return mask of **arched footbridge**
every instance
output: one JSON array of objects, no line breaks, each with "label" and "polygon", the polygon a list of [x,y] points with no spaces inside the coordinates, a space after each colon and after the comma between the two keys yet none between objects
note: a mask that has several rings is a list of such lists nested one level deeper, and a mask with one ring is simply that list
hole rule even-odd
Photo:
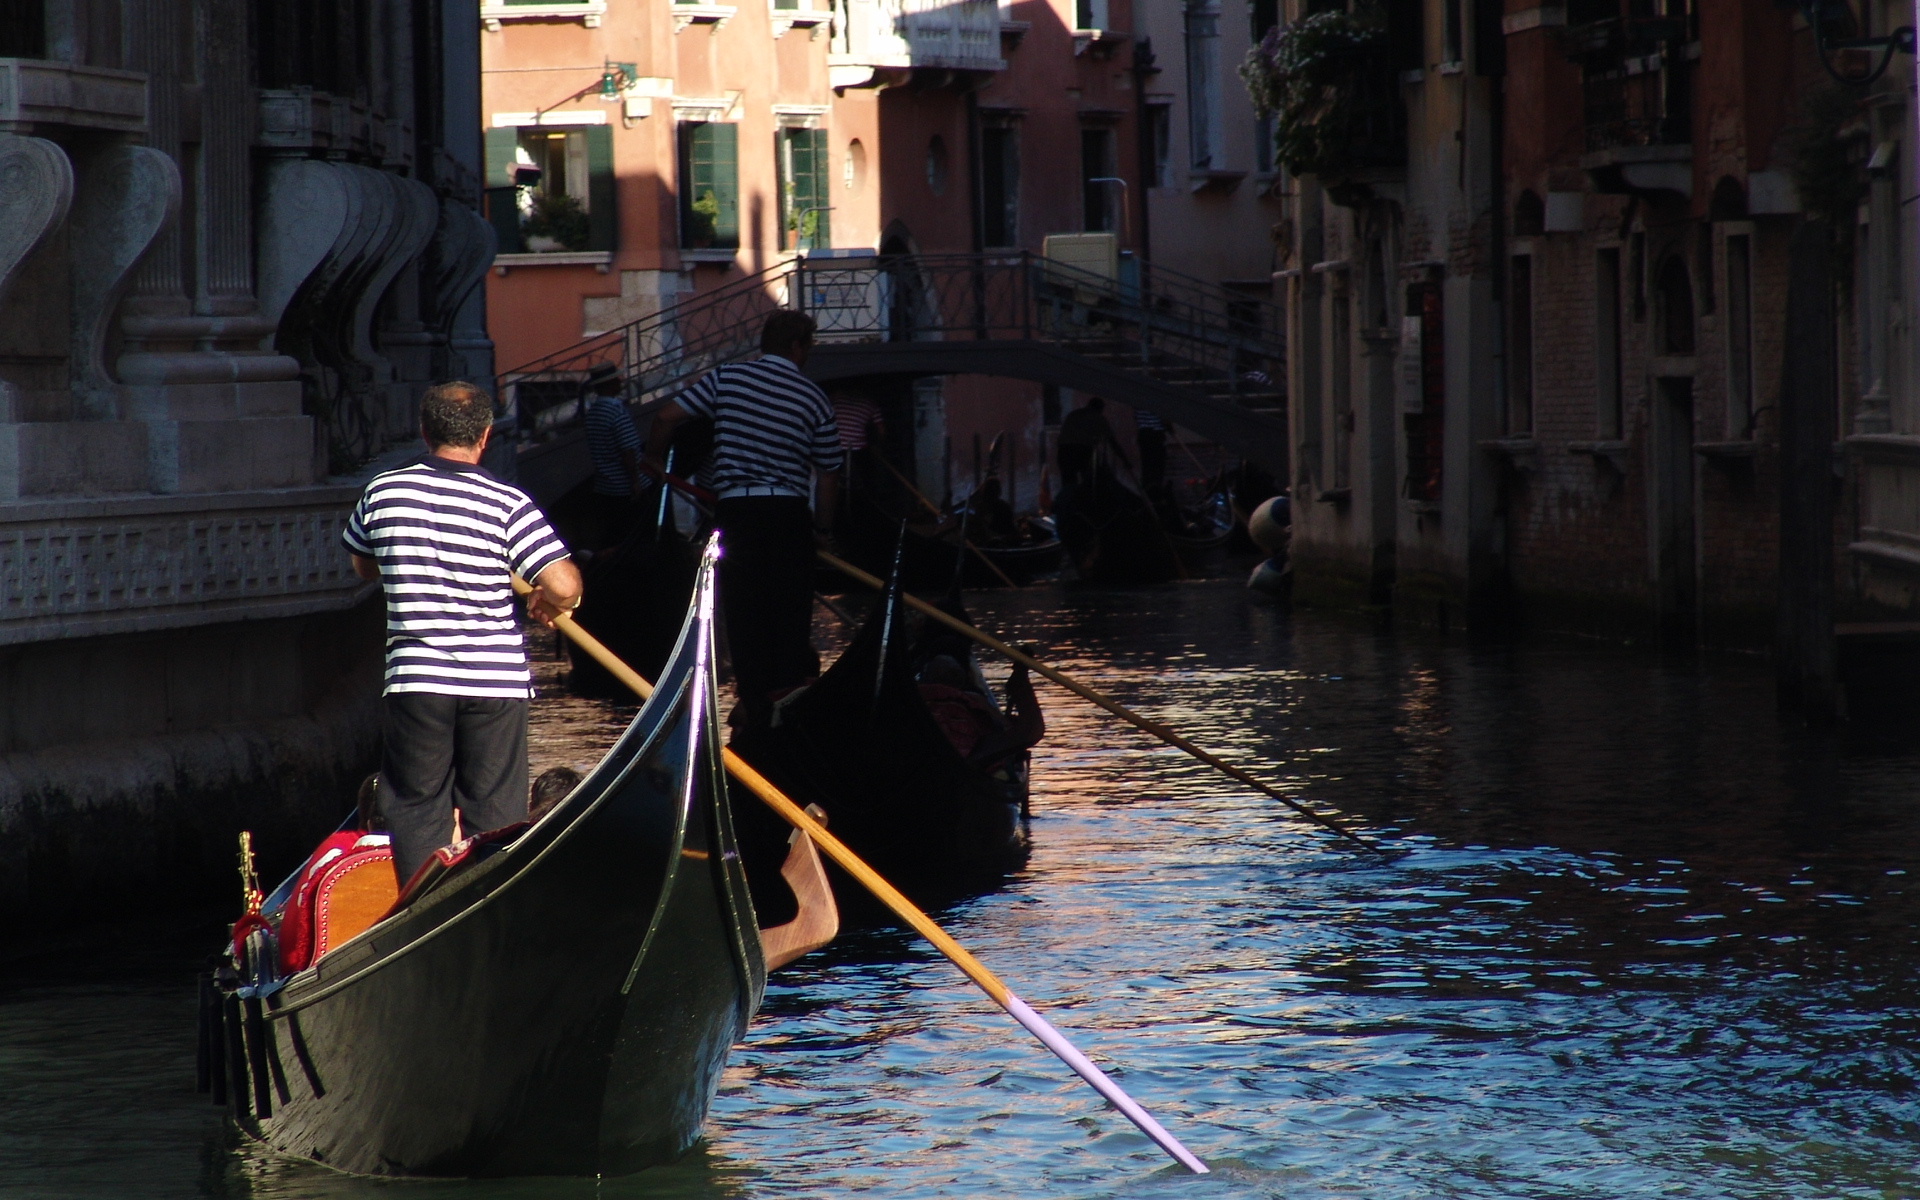
[{"label": "arched footbridge", "polygon": [[1284,348],[1277,306],[1150,266],[1113,279],[1035,255],[1021,254],[802,259],[755,274],[500,375],[497,382],[520,435],[522,477],[537,493],[551,495],[584,476],[586,461],[578,432],[580,384],[596,365],[615,365],[629,401],[642,411],[669,399],[706,369],[757,354],[760,326],[774,308],[791,307],[814,315],[820,334],[806,372],[819,381],[973,373],[1061,385],[1151,411],[1280,474],[1286,469],[1287,443],[1283,398]]}]

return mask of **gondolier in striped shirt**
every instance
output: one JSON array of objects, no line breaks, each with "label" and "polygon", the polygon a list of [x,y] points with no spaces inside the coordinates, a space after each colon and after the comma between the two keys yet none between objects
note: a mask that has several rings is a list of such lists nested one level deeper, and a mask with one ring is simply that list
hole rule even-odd
[{"label": "gondolier in striped shirt", "polygon": [[[714,424],[715,525],[722,532],[721,595],[738,696],[746,722],[764,719],[776,694],[818,675],[819,658],[811,643],[813,550],[831,522],[842,452],[834,408],[823,391],[801,372],[812,346],[814,321],[803,313],[780,309],[769,316],[763,328],[759,360],[717,367],[660,410],[649,432],[649,459],[657,464],[677,425],[691,416],[711,418]],[[810,510],[809,496],[817,479],[818,512]]]},{"label": "gondolier in striped shirt", "polygon": [[421,432],[429,453],[413,464],[381,474],[368,485],[342,536],[358,575],[384,585],[387,618],[382,805],[392,835],[395,868],[403,885],[436,850],[453,840],[455,807],[468,836],[524,820],[528,813],[527,711],[533,685],[510,585],[513,573],[535,583],[528,609],[545,624],[578,606],[582,592],[580,575],[548,521],[523,492],[494,478],[478,464],[490,437],[494,411],[489,396],[469,383],[453,382],[430,387],[421,402]]},{"label": "gondolier in striped shirt", "polygon": [[637,499],[649,481],[638,468],[643,442],[621,397],[622,385],[616,366],[605,362],[592,367],[584,386],[585,432],[593,470],[591,489],[592,528],[586,548],[597,551],[623,543],[632,532],[640,514]]}]

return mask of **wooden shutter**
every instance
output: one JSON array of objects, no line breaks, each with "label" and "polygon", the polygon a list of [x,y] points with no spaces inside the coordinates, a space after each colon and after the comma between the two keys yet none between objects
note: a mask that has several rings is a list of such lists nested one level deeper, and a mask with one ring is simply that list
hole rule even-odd
[{"label": "wooden shutter", "polygon": [[707,219],[697,215],[693,205],[711,194],[718,211],[712,216],[711,248],[737,248],[739,244],[737,143],[737,126],[726,123],[688,123],[681,127],[682,173],[682,236],[685,246],[700,248],[699,233]]},{"label": "wooden shutter", "polygon": [[590,126],[585,131],[587,146],[588,184],[587,206],[589,221],[588,249],[595,251],[611,251],[617,248],[619,216],[613,157],[612,129],[607,126]]},{"label": "wooden shutter", "polygon": [[803,243],[808,249],[829,247],[832,243],[829,228],[828,150],[826,130],[796,130],[795,158],[797,203],[802,212],[802,228],[812,221],[812,234]]},{"label": "wooden shutter", "polygon": [[495,229],[499,253],[516,253],[524,251],[513,176],[519,132],[518,128],[487,128],[485,132],[485,173],[484,186],[489,220]]}]

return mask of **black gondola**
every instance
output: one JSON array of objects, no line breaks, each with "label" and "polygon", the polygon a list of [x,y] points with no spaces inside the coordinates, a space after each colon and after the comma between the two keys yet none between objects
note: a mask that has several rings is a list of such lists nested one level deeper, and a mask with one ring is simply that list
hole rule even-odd
[{"label": "black gondola", "polygon": [[1183,573],[1175,543],[1148,498],[1122,483],[1105,464],[1096,464],[1089,478],[1064,489],[1054,503],[1054,513],[1060,537],[1081,579],[1090,582],[1122,584],[1165,582]]},{"label": "black gondola", "polygon": [[[819,680],[777,704],[772,725],[737,729],[731,746],[796,801],[815,803],[828,813],[833,831],[878,871],[919,902],[936,903],[976,890],[1024,864],[1029,850],[1025,820],[1027,749],[1039,734],[1012,735],[964,756],[941,728],[923,695],[916,671],[933,651],[964,655],[968,671],[973,660],[969,651],[925,641],[915,646],[896,568],[891,585],[841,656]],[[759,900],[777,910],[781,897],[766,895],[761,885],[779,851],[780,826],[767,814],[742,812],[742,836]],[[841,901],[861,904],[855,889],[840,886]]]},{"label": "black gondola", "polygon": [[242,1130],[281,1151],[354,1173],[465,1176],[622,1174],[677,1156],[697,1138],[730,1048],[741,1037],[763,994],[766,963],[734,837],[721,762],[713,657],[714,551],[700,565],[694,601],[658,689],[610,752],[567,799],[534,824],[497,840],[424,886],[416,879],[403,906],[308,969],[276,980],[264,931],[247,935],[249,949],[203,1014],[203,1046],[231,1076],[234,1113]]}]

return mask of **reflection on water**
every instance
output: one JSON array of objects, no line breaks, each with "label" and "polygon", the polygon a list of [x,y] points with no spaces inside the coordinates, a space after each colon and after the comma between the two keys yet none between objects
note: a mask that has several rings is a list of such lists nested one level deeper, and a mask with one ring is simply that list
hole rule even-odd
[{"label": "reflection on water", "polygon": [[[1840,1197],[1918,1194],[1913,927],[1919,757],[1909,745],[1857,746],[1793,733],[1776,718],[1765,664],[1740,658],[1677,663],[1603,646],[1557,643],[1488,648],[1263,606],[1232,585],[1200,584],[1125,592],[1048,589],[974,599],[982,623],[1044,646],[1058,664],[1412,853],[1376,864],[1056,692],[1035,773],[1034,860],[1008,888],[945,912],[946,924],[1220,1170],[1207,1180],[1182,1174],[930,951],[892,930],[861,931],[779,975],[723,1083],[703,1149],[679,1164],[623,1180],[470,1184],[356,1181],[235,1145],[190,1092],[192,997],[185,981],[209,933],[155,934],[126,961],[39,963],[0,995],[0,1195],[560,1198],[886,1196]],[[548,762],[579,756],[615,726],[585,708],[539,735]]]}]

